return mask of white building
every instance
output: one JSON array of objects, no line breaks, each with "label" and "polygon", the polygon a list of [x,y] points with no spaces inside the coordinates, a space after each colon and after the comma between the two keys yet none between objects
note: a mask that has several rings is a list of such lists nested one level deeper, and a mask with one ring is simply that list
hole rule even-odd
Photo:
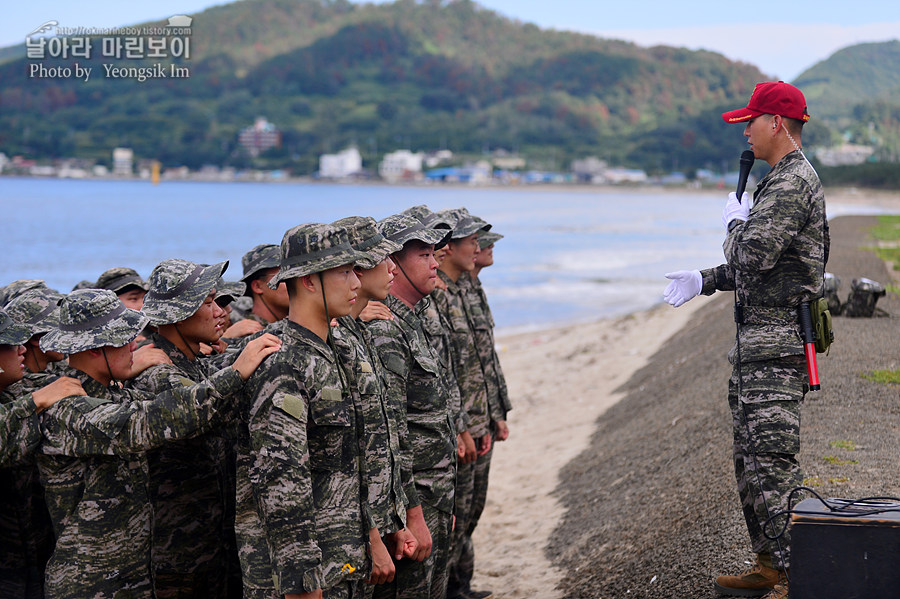
[{"label": "white building", "polygon": [[815,155],[822,164],[830,167],[848,165],[857,165],[862,164],[868,160],[874,153],[874,148],[867,146],[851,144],[845,144],[835,148],[823,148],[816,151]]},{"label": "white building", "polygon": [[425,157],[423,153],[413,153],[409,150],[403,149],[385,155],[379,166],[379,175],[384,179],[388,181],[394,181],[416,179],[421,179],[423,161]]},{"label": "white building", "polygon": [[270,123],[263,117],[258,117],[253,126],[243,129],[239,135],[239,144],[245,148],[251,156],[255,157],[271,148],[281,146],[281,132],[274,125]]},{"label": "white building", "polygon": [[133,173],[133,150],[130,148],[122,148],[121,147],[113,149],[113,174],[119,176],[131,176]]},{"label": "white building", "polygon": [[325,178],[334,178],[336,179],[345,178],[362,171],[362,158],[357,148],[352,147],[336,154],[324,154],[320,156],[319,173],[320,177]]}]

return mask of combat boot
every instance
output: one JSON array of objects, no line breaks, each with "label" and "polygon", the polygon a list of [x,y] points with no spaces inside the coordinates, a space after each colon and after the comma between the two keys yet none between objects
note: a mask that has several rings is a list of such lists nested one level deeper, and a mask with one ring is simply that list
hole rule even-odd
[{"label": "combat boot", "polygon": [[[757,559],[757,564],[753,567],[736,576],[728,575],[722,575],[716,578],[714,586],[718,594],[726,596],[753,597],[762,597],[774,591],[777,585],[782,584],[787,588],[787,583],[784,572],[771,567],[770,556],[761,554]],[[781,598],[775,594],[774,598]]]}]

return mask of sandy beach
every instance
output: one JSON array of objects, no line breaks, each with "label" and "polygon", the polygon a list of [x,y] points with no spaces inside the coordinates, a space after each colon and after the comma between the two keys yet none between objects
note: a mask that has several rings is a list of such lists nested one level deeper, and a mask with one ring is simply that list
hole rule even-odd
[{"label": "sandy beach", "polygon": [[[676,310],[664,305],[628,316],[542,332],[499,338],[500,354],[514,407],[509,419],[511,438],[495,448],[487,506],[475,535],[476,575],[473,588],[492,589],[498,599],[533,597],[676,597],[665,584],[676,564],[684,561],[677,596],[713,597],[710,578],[718,568],[741,567],[748,553],[730,467],[730,431],[724,392],[730,367],[724,357],[734,336],[729,299],[720,294],[711,298],[701,297]],[[890,283],[886,265],[871,252],[862,250],[873,217],[840,217],[832,224],[832,257],[827,268],[846,280],[842,296],[849,292],[849,280],[858,275]],[[861,367],[869,353],[854,349],[859,339],[839,337],[841,342],[820,365],[825,389],[811,406],[820,406],[840,388],[857,384],[858,376],[829,387],[828,373]],[[864,476],[854,479],[821,475],[821,457],[804,466],[828,490],[836,486],[847,494],[857,482],[860,489],[876,485],[885,456],[878,454]],[[900,212],[900,193],[841,190],[827,194],[830,203],[876,205],[886,212]],[[898,361],[888,332],[896,333],[896,319],[839,319],[836,328],[864,329],[863,338],[879,339],[888,354]],[[716,508],[694,523],[684,514],[672,515],[692,501],[713,504]],[[803,440],[820,435],[818,453],[828,450],[827,412],[811,436],[804,421]],[[672,529],[655,533],[644,528],[671,518]],[[878,304],[892,314],[900,301],[891,295]],[[660,515],[641,519],[651,503],[658,506]],[[713,537],[705,549],[687,557],[696,544]],[[684,479],[669,471],[674,459]],[[683,447],[697,449],[686,459]],[[661,274],[660,295],[666,283]]]}]

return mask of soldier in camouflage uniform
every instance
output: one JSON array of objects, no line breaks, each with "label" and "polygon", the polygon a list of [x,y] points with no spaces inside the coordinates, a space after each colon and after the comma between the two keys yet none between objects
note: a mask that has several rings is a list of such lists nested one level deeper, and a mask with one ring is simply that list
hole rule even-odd
[{"label": "soldier in camouflage uniform", "polygon": [[57,352],[44,352],[39,345],[40,337],[58,326],[58,304],[64,296],[47,288],[40,288],[27,291],[10,302],[6,310],[13,319],[30,326],[32,330],[32,336],[25,344],[26,349],[25,360],[27,385],[36,386],[43,386],[43,372],[55,372],[65,367],[64,356]]},{"label": "soldier in camouflage uniform", "polygon": [[412,560],[399,562],[394,582],[376,587],[375,597],[443,598],[446,594],[448,553],[454,500],[458,418],[461,411],[458,396],[450,392],[457,387],[444,369],[449,366],[434,348],[425,329],[424,313],[431,303],[424,299],[434,288],[437,264],[433,256],[435,246],[444,244],[449,232],[427,227],[413,216],[397,215],[379,222],[379,230],[388,239],[404,247],[392,257],[399,270],[386,303],[394,315],[394,320],[372,320],[367,325],[386,376],[390,400],[398,411],[401,435],[400,444],[403,467],[413,472],[414,486],[407,489],[407,525],[419,543]]},{"label": "soldier in camouflage uniform", "polygon": [[41,338],[41,349],[69,354],[69,374],[79,380],[90,397],[71,397],[58,402],[43,413],[41,426],[44,438],[38,452],[38,463],[57,540],[54,552],[47,566],[46,589],[47,597],[96,598],[119,597],[154,598],[151,580],[151,527],[153,516],[146,452],[166,443],[202,432],[213,424],[218,412],[228,408],[224,398],[237,390],[265,356],[278,349],[277,339],[267,337],[248,347],[232,367],[215,374],[207,382],[179,388],[156,396],[122,388],[119,382],[133,375],[132,356],[136,337],[149,320],[142,314],[125,307],[111,291],[90,289],[73,292],[61,303],[58,328]]},{"label": "soldier in camouflage uniform", "polygon": [[[267,586],[274,586],[269,596],[345,598],[361,597],[370,565],[366,552],[367,531],[362,502],[367,493],[362,467],[364,428],[335,351],[330,346],[330,318],[348,315],[360,284],[351,266],[364,255],[352,249],[344,229],[322,224],[306,224],[287,230],[281,245],[281,268],[268,284],[273,290],[284,281],[290,297],[288,317],[266,329],[277,329],[284,343],[281,351],[266,363],[249,382],[247,391],[246,436],[239,449],[237,524],[246,596],[265,596]],[[252,496],[243,496],[247,478]],[[256,524],[247,508],[256,506]],[[254,526],[263,539],[253,537]],[[264,569],[267,556],[272,567]]]},{"label": "soldier in camouflage uniform", "polygon": [[252,308],[248,313],[244,314],[244,318],[257,322],[264,327],[269,324],[285,318],[288,311],[288,300],[286,284],[280,284],[274,290],[266,284],[278,273],[281,258],[279,245],[262,244],[253,248],[242,257],[243,274],[241,279],[246,285],[245,294],[252,299]]},{"label": "soldier in camouflage uniform", "polygon": [[[435,290],[432,295],[436,309],[446,323],[452,349],[451,354],[463,405],[467,415],[467,428],[463,433],[464,439],[475,451],[466,453],[459,462],[457,472],[455,515],[455,526],[452,538],[449,571],[448,597],[455,599],[466,596],[473,591],[452,574],[456,569],[465,546],[473,508],[475,467],[478,458],[483,457],[490,451],[492,443],[491,424],[488,411],[486,373],[476,346],[474,323],[470,314],[462,286],[458,284],[463,275],[467,276],[474,268],[479,249],[478,233],[491,228],[489,224],[474,220],[465,208],[453,210],[455,223],[438,274],[445,288]],[[490,592],[482,591],[478,593],[479,599],[491,596]]]},{"label": "soldier in camouflage uniform", "polygon": [[32,453],[42,439],[36,414],[61,398],[71,395],[84,393],[77,380],[69,378],[61,379],[43,389],[30,393],[20,382],[24,373],[23,362],[26,355],[24,345],[32,337],[33,331],[30,325],[15,321],[0,308],[0,599],[43,598],[44,570],[53,548],[53,531]]},{"label": "soldier in camouflage uniform", "polygon": [[[373,571],[368,581],[370,585],[391,582],[396,574],[392,558],[411,557],[415,549],[415,538],[405,529],[407,500],[404,485],[410,488],[413,484],[411,470],[403,471],[401,467],[399,439],[400,435],[398,413],[386,394],[383,368],[360,315],[371,299],[385,300],[393,283],[395,266],[389,255],[401,249],[400,245],[384,238],[377,229],[375,219],[364,217],[347,217],[332,224],[346,229],[352,247],[367,256],[356,263],[355,270],[361,284],[356,301],[349,314],[338,319],[338,325],[334,330],[335,341],[349,378],[351,391],[363,417],[365,430],[365,458],[368,496],[365,503]],[[375,587],[369,586],[366,590],[370,596]]]},{"label": "soldier in camouflage uniform", "polygon": [[[191,438],[171,443],[147,453],[151,486],[154,590],[158,598],[175,597],[226,597],[227,589],[229,552],[233,550],[235,563],[237,559],[232,522],[226,522],[225,515],[229,504],[233,503],[234,489],[229,473],[229,460],[234,458],[223,431],[230,421],[226,418],[216,429]],[[128,387],[155,395],[181,387],[206,381],[210,375],[210,360],[200,352],[200,344],[214,345],[224,332],[225,312],[216,302],[218,281],[227,267],[227,262],[205,267],[186,260],[170,259],[157,264],[150,276],[148,292],[144,300],[143,312],[158,331],[147,338],[172,361],[149,368],[128,383]]]},{"label": "soldier in camouflage uniform", "polygon": [[[463,290],[467,315],[471,318],[480,366],[484,369],[488,411],[493,441],[505,441],[510,433],[505,419],[511,407],[505,380],[496,350],[494,335],[494,322],[485,292],[478,277],[481,270],[493,264],[493,244],[504,236],[483,229],[478,236],[480,250],[475,259],[475,268],[469,273],[462,273],[456,284]],[[490,595],[488,591],[475,591],[471,589],[471,581],[474,574],[474,551],[472,536],[485,506],[493,447],[493,443],[486,452],[480,452],[474,466],[473,491],[468,525],[463,535],[461,550],[455,566],[450,575],[451,584],[460,589],[460,594],[465,597],[487,599]],[[474,216],[476,221],[484,222]]]},{"label": "soldier in camouflage uniform", "polygon": [[128,308],[139,311],[142,309],[144,298],[148,289],[148,285],[135,270],[127,267],[113,267],[103,272],[98,278],[94,287],[100,289],[106,289],[114,292],[122,303]]},{"label": "soldier in camouflage uniform", "polygon": [[789,491],[802,483],[802,473],[797,458],[800,442],[800,404],[808,388],[797,306],[822,297],[829,242],[824,193],[819,178],[800,150],[801,125],[809,119],[803,94],[791,85],[779,82],[757,84],[747,107],[723,114],[725,122],[747,122],[744,133],[757,159],[765,160],[772,168],[756,187],[752,210],[747,193],[740,201],[732,192],[722,215],[727,231],[724,247],[727,264],[701,271],[681,271],[667,275],[672,281],[666,289],[665,299],[676,307],[700,293],[711,294],[718,290],[736,290],[738,330],[737,341],[729,357],[734,367],[729,386],[729,401],[733,416],[734,458],[739,494],[753,549],[758,555],[757,566],[737,576],[718,576],[715,590],[724,595],[761,596],[771,599],[788,597],[786,573],[789,566],[789,537],[786,533],[778,542],[767,539],[761,527],[770,514],[787,509]]}]

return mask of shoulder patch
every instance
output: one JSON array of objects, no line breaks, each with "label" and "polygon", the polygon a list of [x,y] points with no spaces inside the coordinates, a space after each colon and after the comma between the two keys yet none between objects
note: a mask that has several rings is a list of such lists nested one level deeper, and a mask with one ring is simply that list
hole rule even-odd
[{"label": "shoulder patch", "polygon": [[304,400],[297,396],[289,394],[285,394],[282,399],[281,409],[293,417],[302,422],[306,422],[306,408]]},{"label": "shoulder patch", "polygon": [[372,373],[373,369],[369,362],[365,361],[361,361],[359,364],[360,370],[363,373]]}]

